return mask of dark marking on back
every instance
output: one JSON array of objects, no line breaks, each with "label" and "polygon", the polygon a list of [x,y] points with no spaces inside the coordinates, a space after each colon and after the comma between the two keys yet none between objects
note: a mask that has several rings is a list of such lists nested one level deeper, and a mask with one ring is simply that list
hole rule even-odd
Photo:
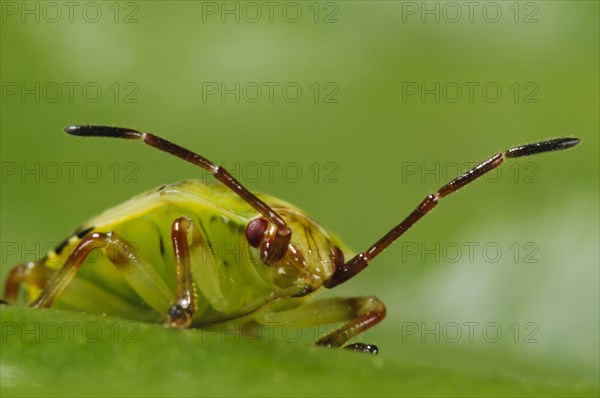
[{"label": "dark marking on back", "polygon": [[79,239],[83,239],[88,233],[94,229],[94,227],[89,227],[85,229],[83,229],[79,228],[75,233],[75,234]]},{"label": "dark marking on back", "polygon": [[60,255],[71,239],[76,236],[77,238],[81,239],[87,235],[90,231],[94,229],[95,228],[91,227],[83,229],[82,227],[78,227],[73,233],[73,234],[66,238],[61,242],[54,248],[54,252],[56,255]]},{"label": "dark marking on back", "polygon": [[55,247],[54,252],[58,255],[62,254],[61,253],[67,245],[71,237],[69,237],[65,239]]}]

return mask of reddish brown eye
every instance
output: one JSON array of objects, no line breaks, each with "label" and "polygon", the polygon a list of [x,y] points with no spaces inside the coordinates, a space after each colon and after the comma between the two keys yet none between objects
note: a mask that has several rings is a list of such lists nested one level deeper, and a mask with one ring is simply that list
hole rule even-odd
[{"label": "reddish brown eye", "polygon": [[245,231],[248,242],[252,247],[259,247],[262,241],[266,231],[268,227],[268,221],[263,218],[259,218],[251,221],[248,224]]}]

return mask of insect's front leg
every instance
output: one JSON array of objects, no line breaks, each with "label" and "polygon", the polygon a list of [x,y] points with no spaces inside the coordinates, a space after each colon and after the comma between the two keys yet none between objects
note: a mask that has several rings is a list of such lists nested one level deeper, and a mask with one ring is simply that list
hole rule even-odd
[{"label": "insect's front leg", "polygon": [[202,242],[202,238],[197,227],[189,217],[182,216],[176,219],[173,223],[171,229],[171,236],[174,252],[176,279],[176,292],[175,301],[169,310],[166,326],[188,328],[192,322],[198,306],[197,299],[194,289],[190,258],[190,249],[188,245],[188,237],[191,238],[193,249],[201,248]]},{"label": "insect's front leg", "polygon": [[[216,257],[209,240],[196,220],[186,216],[180,216],[171,225],[171,237],[174,253],[174,263],[176,278],[176,288],[175,299],[170,307],[165,326],[185,328],[192,325],[196,314],[201,313],[209,307],[217,313],[221,313],[238,316],[246,311],[240,310],[247,298],[243,293],[236,292],[241,288],[238,284],[239,276],[234,269],[228,270],[224,264],[224,260]],[[251,285],[259,280],[250,279],[246,282]],[[216,321],[205,318],[203,322],[210,323]],[[199,295],[203,300],[198,300]]]},{"label": "insect's front leg", "polygon": [[[371,297],[343,298],[333,298],[316,301],[287,311],[275,312],[265,311],[258,315],[257,321],[268,322],[283,324],[292,320],[301,326],[306,327],[331,323],[338,323],[345,322],[342,326],[317,341],[317,345],[332,347],[341,347],[354,337],[377,324],[384,319],[386,312],[384,304],[378,298],[370,296]],[[344,347],[351,350],[376,354],[379,350],[375,345],[356,343]]]}]

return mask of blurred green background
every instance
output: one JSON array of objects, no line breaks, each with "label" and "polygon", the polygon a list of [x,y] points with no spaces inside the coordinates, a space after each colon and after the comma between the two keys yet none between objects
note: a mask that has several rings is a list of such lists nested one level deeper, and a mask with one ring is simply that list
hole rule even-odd
[{"label": "blurred green background", "polygon": [[[139,324],[138,344],[105,341],[95,344],[9,336],[5,325],[65,320],[104,320],[79,314],[2,309],[1,395],[23,394],[212,395],[411,395],[598,396],[599,354],[598,134],[599,130],[599,7],[596,1],[474,2],[472,7],[460,2],[280,2],[266,3],[170,1],[126,2],[3,2],[0,43],[2,92],[0,126],[2,174],[1,204],[2,282],[13,264],[39,257],[87,218],[144,190],[185,178],[208,178],[189,165],[132,142],[68,137],[61,129],[71,124],[100,124],[124,126],[155,132],[229,167],[252,190],[267,192],[296,204],[345,239],[356,251],[365,248],[411,211],[420,200],[458,172],[455,165],[475,162],[510,146],[562,135],[580,136],[582,144],[573,150],[508,162],[500,174],[451,196],[355,279],[325,295],[349,296],[376,295],[388,305],[387,319],[358,340],[379,345],[381,353],[377,358],[312,348],[310,341],[246,343],[203,341],[195,331],[175,331]],[[469,322],[475,323],[473,339],[469,338]],[[455,340],[455,325],[463,335]]]}]

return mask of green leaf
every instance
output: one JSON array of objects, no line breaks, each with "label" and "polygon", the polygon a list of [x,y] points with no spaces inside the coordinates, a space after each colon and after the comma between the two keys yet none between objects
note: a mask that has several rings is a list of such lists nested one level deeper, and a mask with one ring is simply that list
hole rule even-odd
[{"label": "green leaf", "polygon": [[528,364],[524,361],[513,362],[498,355],[489,358],[489,352],[472,352],[463,345],[452,348],[452,355],[440,355],[403,345],[397,350],[391,337],[378,356],[317,347],[311,343],[312,333],[305,329],[297,342],[297,330],[288,332],[282,340],[281,330],[260,331],[261,337],[235,334],[236,330],[173,330],[154,324],[147,324],[94,315],[49,309],[43,310],[15,307],[1,307],[2,352],[0,362],[1,395],[90,396],[314,396],[336,395],[345,396],[598,396],[598,385],[576,371],[553,369],[543,362]]}]

